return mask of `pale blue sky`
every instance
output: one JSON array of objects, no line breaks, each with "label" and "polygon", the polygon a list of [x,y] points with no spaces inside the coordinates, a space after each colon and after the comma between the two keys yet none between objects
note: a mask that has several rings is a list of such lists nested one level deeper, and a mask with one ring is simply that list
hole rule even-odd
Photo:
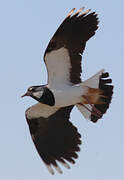
[{"label": "pale blue sky", "polygon": [[[124,85],[124,59],[123,55],[124,51],[124,2],[121,0],[116,1],[110,0],[103,0],[105,1],[96,0],[92,1],[88,0],[65,0],[61,1],[57,0],[3,0],[5,1],[0,0],[0,83],[1,81],[0,98],[1,101],[0,106],[1,111],[0,132],[0,179],[5,180],[39,180],[43,179],[50,180],[61,180],[65,179],[78,180],[124,180],[124,119],[123,115],[124,111],[123,99]],[[78,111],[74,109],[71,115],[72,122],[78,127],[79,131],[82,135],[82,139],[83,143],[76,164],[71,166],[71,170],[67,170],[63,168],[64,173],[60,176],[57,172],[54,176],[50,175],[39,157],[31,140],[24,114],[26,109],[36,102],[30,98],[21,99],[20,96],[24,93],[28,86],[35,85],[42,83],[46,83],[47,77],[46,71],[43,62],[43,54],[48,42],[58,26],[63,20],[69,11],[74,7],[78,9],[83,6],[90,8],[98,13],[100,21],[99,28],[95,36],[88,42],[83,58],[83,71],[82,78],[85,79],[103,68],[110,72],[113,82],[115,86],[113,100],[109,110],[105,116],[96,124],[86,121]]]}]

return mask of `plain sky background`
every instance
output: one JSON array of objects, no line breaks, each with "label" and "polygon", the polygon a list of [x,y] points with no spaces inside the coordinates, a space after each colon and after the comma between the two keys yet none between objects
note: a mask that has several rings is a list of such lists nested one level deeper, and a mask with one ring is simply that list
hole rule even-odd
[{"label": "plain sky background", "polygon": [[[106,0],[102,1],[98,0],[62,0],[64,1],[54,0],[0,0],[0,84],[0,179],[3,180],[59,180],[69,179],[74,180],[124,180],[124,106],[123,102],[124,96],[124,56],[124,1],[122,0],[115,1],[111,0]],[[103,68],[110,72],[115,88],[112,103],[107,113],[98,123],[94,124],[84,119],[80,113],[75,108],[71,114],[71,121],[77,126],[79,131],[82,135],[82,140],[81,151],[75,165],[71,165],[71,170],[66,170],[63,166],[62,168],[64,172],[63,175],[55,174],[54,176],[50,175],[37,153],[30,136],[27,124],[25,118],[25,110],[30,106],[36,102],[30,98],[21,99],[20,97],[26,90],[31,85],[45,84],[47,80],[47,76],[45,66],[43,62],[43,55],[46,47],[53,34],[61,23],[69,11],[74,7],[78,9],[84,6],[88,9],[89,8],[98,13],[100,22],[98,31],[94,37],[88,41],[82,61],[83,67],[82,79],[86,79],[98,71]]]}]

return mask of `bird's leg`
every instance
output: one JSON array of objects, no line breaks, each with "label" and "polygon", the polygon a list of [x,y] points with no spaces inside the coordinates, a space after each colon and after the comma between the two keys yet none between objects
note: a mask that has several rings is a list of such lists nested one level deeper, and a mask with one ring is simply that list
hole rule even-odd
[{"label": "bird's leg", "polygon": [[91,112],[91,114],[92,114],[100,118],[102,115],[102,113],[93,105],[95,104],[91,104],[88,98],[89,97],[84,96],[82,97],[87,101],[87,105],[88,103],[92,108],[92,110],[91,110],[83,104],[81,103],[79,103],[87,109],[87,110]]},{"label": "bird's leg", "polygon": [[102,115],[100,111],[92,104],[90,102],[88,98],[89,97],[84,96],[86,97],[84,97],[88,103],[89,105],[90,103],[90,105],[93,109],[93,111],[100,115]]},{"label": "bird's leg", "polygon": [[[101,115],[103,115],[101,113],[98,113],[96,111],[94,111],[94,109],[91,110],[86,106],[84,104],[81,103],[78,103],[79,105],[83,106],[85,109],[87,109],[92,115],[96,116],[96,117],[101,118]],[[91,105],[91,104],[90,105]],[[96,109],[96,108],[95,108]]]}]

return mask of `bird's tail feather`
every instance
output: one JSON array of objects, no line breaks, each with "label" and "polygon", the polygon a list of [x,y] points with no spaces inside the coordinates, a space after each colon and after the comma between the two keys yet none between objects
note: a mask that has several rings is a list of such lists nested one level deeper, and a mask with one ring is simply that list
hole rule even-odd
[{"label": "bird's tail feather", "polygon": [[87,95],[83,96],[83,102],[76,105],[79,110],[83,115],[86,119],[89,119],[94,122],[97,122],[98,119],[102,118],[103,114],[106,112],[109,107],[109,105],[111,102],[113,91],[113,86],[111,85],[112,81],[113,80],[109,79],[109,73],[107,72],[105,72],[105,74],[103,69],[96,74],[87,80],[83,83],[85,86],[89,87]]}]

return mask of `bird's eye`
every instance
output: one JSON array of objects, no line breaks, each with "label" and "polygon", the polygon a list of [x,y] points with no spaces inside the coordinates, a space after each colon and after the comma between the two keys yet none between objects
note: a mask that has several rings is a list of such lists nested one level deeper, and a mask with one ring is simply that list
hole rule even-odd
[{"label": "bird's eye", "polygon": [[33,87],[31,87],[27,89],[29,90],[27,91],[32,91],[33,89]]}]

